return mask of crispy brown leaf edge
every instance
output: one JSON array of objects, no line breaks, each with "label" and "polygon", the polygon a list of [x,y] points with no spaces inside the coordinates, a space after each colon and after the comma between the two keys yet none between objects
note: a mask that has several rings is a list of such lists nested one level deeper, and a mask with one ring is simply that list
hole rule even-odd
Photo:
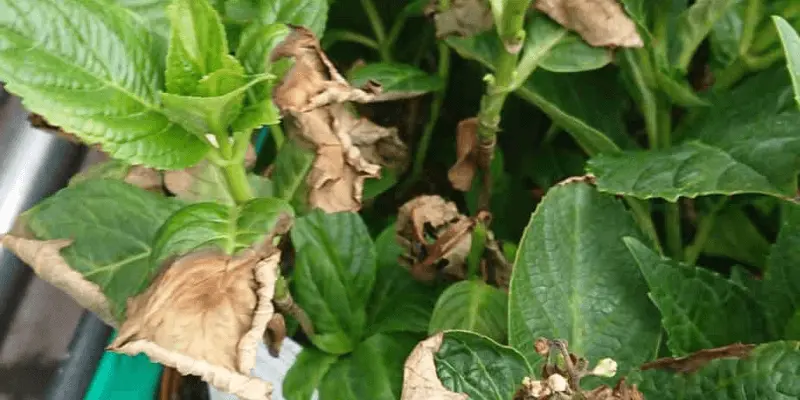
[{"label": "crispy brown leaf edge", "polygon": [[[268,323],[274,312],[272,301],[277,277],[280,252],[276,251],[269,256],[256,262],[254,271],[257,288],[256,292],[257,298],[256,308],[253,313],[250,329],[239,339],[237,347],[238,354],[234,357],[237,361],[237,370],[231,369],[189,356],[181,352],[166,348],[151,340],[145,339],[130,340],[134,334],[125,331],[127,327],[123,324],[118,337],[109,347],[110,350],[124,354],[133,355],[144,353],[152,360],[175,369],[184,375],[195,375],[224,392],[228,392],[246,400],[267,400],[271,398],[272,386],[269,382],[250,376],[250,371],[255,365],[257,344],[261,340]],[[137,326],[129,329],[141,328]]]},{"label": "crispy brown leaf edge", "polygon": [[627,15],[617,0],[535,0],[535,7],[566,28],[575,31],[589,44],[596,47],[625,47],[638,48],[643,47],[644,44],[635,24]]},{"label": "crispy brown leaf edge", "polygon": [[444,387],[437,375],[434,360],[434,354],[440,349],[444,334],[440,332],[419,343],[414,349],[407,359],[404,366],[404,376],[402,389],[401,400],[463,400],[468,399],[468,395],[451,391]]},{"label": "crispy brown leaf edge", "polygon": [[755,347],[753,344],[748,344],[737,343],[721,347],[701,350],[684,357],[675,358],[669,357],[659,359],[643,364],[640,368],[641,370],[658,369],[665,369],[680,373],[692,373],[702,368],[707,364],[715,359],[728,358],[746,358]]},{"label": "crispy brown leaf edge", "polygon": [[36,275],[72,297],[79,305],[93,312],[109,326],[117,327],[118,323],[112,315],[108,301],[99,286],[85,279],[81,274],[70,267],[60,254],[60,250],[71,245],[71,240],[63,239],[43,241],[25,238],[7,234],[0,236],[0,245],[8,249],[16,255],[32,269]]}]

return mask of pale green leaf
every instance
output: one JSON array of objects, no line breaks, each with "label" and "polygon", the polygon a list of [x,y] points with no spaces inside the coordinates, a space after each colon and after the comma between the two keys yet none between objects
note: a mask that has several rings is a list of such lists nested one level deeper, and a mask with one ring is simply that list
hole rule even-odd
[{"label": "pale green leaf", "polygon": [[172,0],[113,0],[117,3],[123,6],[143,18],[152,31],[165,39],[169,38],[170,24],[167,14],[167,8]]},{"label": "pale green leaf", "polygon": [[358,214],[346,212],[327,214],[318,209],[297,220],[291,232],[291,236],[297,257],[295,267],[294,281],[295,289],[293,293],[299,305],[307,312],[314,324],[315,334],[310,339],[319,348],[333,354],[341,354],[351,351],[364,333],[366,324],[366,308],[370,299],[377,272],[375,248],[366,227]]},{"label": "pale green leaf", "polygon": [[444,291],[439,298],[433,311],[428,332],[432,334],[447,330],[465,330],[477,333],[501,343],[506,341],[508,332],[507,318],[508,314],[508,296],[503,291],[479,281],[462,281],[451,286]]},{"label": "pale green leaf", "polygon": [[70,266],[90,281],[96,283],[107,297],[116,316],[123,316],[127,299],[145,289],[160,267],[150,262],[152,249],[151,242],[155,236],[158,228],[172,213],[180,207],[180,203],[116,180],[101,179],[86,181],[62,190],[25,213],[30,231],[40,240],[73,239],[72,245],[64,249],[61,254]]},{"label": "pale green leaf", "polygon": [[537,358],[533,345],[536,337],[566,339],[571,351],[593,361],[612,356],[618,363],[623,374],[654,356],[659,344],[661,330],[657,310],[647,298],[647,286],[635,261],[623,242],[624,237],[643,237],[633,219],[620,201],[611,196],[601,194],[585,182],[552,187],[536,210],[520,243],[514,267],[509,295],[509,343],[533,361]]},{"label": "pale green leaf", "polygon": [[[167,93],[161,93],[165,113],[192,132],[199,136],[210,134],[228,133],[228,127],[241,115],[244,105],[244,100],[247,90],[257,84],[270,79],[269,75],[261,75],[235,90],[221,96],[209,97],[186,96]],[[254,126],[253,122],[236,126],[239,128]]]},{"label": "pale green leaf", "polygon": [[800,36],[796,30],[784,19],[778,16],[773,16],[773,20],[781,38],[785,55],[795,94],[795,100],[800,108]]},{"label": "pale green leaf", "polygon": [[168,93],[183,95],[193,95],[198,81],[205,76],[224,67],[224,60],[229,52],[224,28],[217,12],[207,0],[173,0],[166,10],[171,26],[170,42],[167,56],[166,81],[166,88]]},{"label": "pale green leaf", "polygon": [[312,396],[319,385],[332,366],[340,359],[337,356],[329,354],[312,347],[306,347],[300,352],[288,371],[282,383],[283,397],[287,400],[311,400]]},{"label": "pale green leaf", "polygon": [[325,30],[329,6],[328,0],[259,0],[261,11],[259,17],[258,22],[265,25],[277,23],[296,25],[302,26],[311,30],[318,38],[322,38]]},{"label": "pale green leaf", "polygon": [[221,250],[231,255],[255,244],[270,234],[281,216],[293,216],[293,211],[287,203],[275,198],[258,198],[236,206],[232,206],[214,203],[199,203],[188,205],[170,216],[159,230],[153,242],[151,262],[156,265],[173,256],[180,256],[199,249],[210,249]]},{"label": "pale green leaf", "polygon": [[535,375],[523,356],[512,348],[500,345],[490,339],[471,332],[461,331],[446,331],[444,335],[441,347],[434,355],[437,376],[445,387],[454,392],[465,393],[474,399],[495,400],[508,400],[513,398],[516,391],[520,386],[524,377]]},{"label": "pale green leaf", "polygon": [[787,341],[762,344],[758,346],[745,358],[727,357],[713,360],[695,372],[681,374],[666,370],[651,370],[643,371],[640,378],[630,383],[639,383],[639,388],[647,399],[657,399],[664,398],[682,400],[739,400],[762,399],[787,400],[800,398],[800,382],[797,378],[797,372],[800,367],[800,343]]},{"label": "pale green leaf", "polygon": [[348,77],[351,85],[355,87],[361,87],[369,81],[374,81],[378,83],[382,86],[382,93],[392,93],[396,92],[424,94],[425,93],[441,90],[445,84],[438,76],[429,74],[411,65],[392,63],[371,63],[358,68],[350,72]]},{"label": "pale green leaf", "polygon": [[661,257],[636,239],[626,238],[625,242],[638,265],[650,288],[649,296],[661,312],[662,324],[668,335],[667,345],[674,356],[682,356],[707,348],[720,347],[738,342],[745,343],[761,343],[768,339],[766,335],[767,330],[766,320],[762,310],[751,295],[741,286],[711,271],[697,267],[689,266]]},{"label": "pale green leaf", "polygon": [[244,30],[241,37],[239,46],[236,51],[236,56],[241,61],[244,66],[246,71],[251,74],[260,74],[270,72],[270,55],[272,51],[289,33],[289,29],[284,23],[264,23],[258,22],[250,25]]},{"label": "pale green leaf", "polygon": [[0,4],[0,80],[6,83],[5,89],[22,97],[26,108],[45,117],[50,123],[76,135],[88,143],[97,143],[113,157],[130,163],[162,168],[176,169],[190,166],[204,157],[209,148],[204,142],[167,118],[159,108],[159,91],[163,85],[161,60],[152,52],[153,38],[145,25],[132,13],[115,4],[97,0],[34,0],[28,1],[2,0]]},{"label": "pale green leaf", "polygon": [[321,400],[364,399],[389,400],[400,399],[403,377],[403,366],[406,359],[418,341],[418,335],[406,333],[373,335],[362,342],[355,348],[352,354],[340,358],[340,361],[333,365],[323,380],[319,390]]}]

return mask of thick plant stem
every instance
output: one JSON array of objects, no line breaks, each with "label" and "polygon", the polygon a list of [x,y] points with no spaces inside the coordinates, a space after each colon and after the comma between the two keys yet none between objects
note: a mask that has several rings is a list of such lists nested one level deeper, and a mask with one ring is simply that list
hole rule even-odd
[{"label": "thick plant stem", "polygon": [[506,51],[502,51],[497,61],[497,68],[495,74],[487,78],[488,82],[487,91],[481,100],[481,107],[478,116],[479,125],[478,134],[479,138],[482,143],[490,143],[494,141],[499,128],[501,115],[500,115],[514,79],[514,74],[518,56]]},{"label": "thick plant stem", "polygon": [[706,217],[702,219],[698,225],[694,238],[691,244],[686,247],[684,254],[683,261],[689,264],[694,264],[705,246],[715,225],[717,216],[727,203],[729,199],[726,197],[716,203]]},{"label": "thick plant stem", "polygon": [[244,167],[241,163],[236,163],[227,165],[222,168],[228,187],[230,193],[232,197],[237,204],[242,204],[254,198],[246,174]]}]

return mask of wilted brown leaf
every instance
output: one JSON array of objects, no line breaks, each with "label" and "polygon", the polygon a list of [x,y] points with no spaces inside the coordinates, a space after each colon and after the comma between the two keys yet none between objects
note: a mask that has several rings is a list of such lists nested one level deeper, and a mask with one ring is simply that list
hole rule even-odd
[{"label": "wilted brown leaf", "polygon": [[[464,279],[464,266],[470,250],[472,240],[471,235],[472,221],[467,217],[459,213],[455,203],[446,201],[439,196],[424,195],[414,198],[399,208],[396,226],[397,238],[399,243],[407,249],[407,253],[411,254],[411,260],[400,260],[410,267],[411,273],[416,279],[427,282],[434,280],[439,271],[440,263],[447,263],[442,267],[442,272],[458,279]],[[433,237],[434,243],[429,243],[425,233]]]},{"label": "wilted brown leaf", "polygon": [[701,350],[684,357],[675,358],[671,357],[663,358],[646,363],[641,366],[640,370],[657,369],[668,369],[680,373],[691,373],[696,371],[703,367],[708,363],[716,359],[725,358],[746,358],[755,347],[756,345],[736,343],[722,347]]},{"label": "wilted brown leaf", "polygon": [[267,345],[268,350],[271,356],[275,357],[279,357],[283,341],[287,334],[286,329],[285,320],[282,314],[278,313],[274,313],[267,326],[264,337],[264,341]]},{"label": "wilted brown leaf", "polygon": [[[42,116],[38,114],[31,113],[28,118],[29,121],[33,127],[50,132],[55,135],[72,143],[79,144],[83,144],[82,140],[73,134],[64,131],[59,127],[52,125]],[[100,149],[99,145],[94,145],[93,148]]]},{"label": "wilted brown leaf", "polygon": [[444,387],[437,375],[434,360],[434,354],[440,349],[443,339],[443,334],[441,332],[419,343],[414,349],[407,359],[404,366],[404,376],[401,396],[401,400],[464,400],[469,398],[466,394],[453,392]]},{"label": "wilted brown leaf", "polygon": [[448,172],[448,178],[455,189],[464,192],[469,191],[478,168],[476,157],[477,155],[478,139],[477,135],[478,123],[478,119],[473,117],[460,121],[457,128],[456,147],[457,161]]},{"label": "wilted brown leaf", "polygon": [[634,23],[627,15],[617,0],[535,0],[535,7],[546,14],[566,28],[575,31],[589,44],[596,47],[643,47],[643,42]]},{"label": "wilted brown leaf", "polygon": [[436,36],[440,38],[454,34],[462,36],[471,36],[490,29],[494,26],[494,18],[488,1],[484,0],[452,0],[448,9],[440,12],[436,12],[436,4],[432,2],[428,9],[428,13],[433,14],[436,28]]},{"label": "wilted brown leaf", "polygon": [[24,262],[32,268],[36,275],[71,296],[81,306],[93,312],[108,325],[114,327],[118,325],[111,312],[109,303],[99,287],[95,284],[85,279],[81,274],[70,267],[60,254],[60,250],[71,245],[71,240],[60,239],[56,240],[42,241],[9,235],[0,235],[0,244],[11,251]]},{"label": "wilted brown leaf", "polygon": [[294,57],[295,63],[274,92],[275,103],[286,116],[287,128],[290,138],[315,151],[316,157],[306,180],[309,188],[309,203],[312,208],[319,208],[327,212],[354,211],[360,210],[364,179],[379,177],[381,165],[403,165],[407,158],[407,148],[398,138],[396,129],[381,127],[364,118],[358,118],[347,108],[345,102],[368,102],[381,100],[379,86],[369,85],[363,89],[353,88],[339,73],[321,49],[319,41],[308,29],[294,26],[292,32],[272,53],[273,60],[285,57]]},{"label": "wilted brown leaf", "polygon": [[117,337],[108,349],[130,355],[145,353],[153,360],[176,369],[183,374],[195,374],[221,390],[249,400],[265,400],[270,398],[272,388],[270,383],[248,376],[255,363],[257,344],[261,339],[274,311],[272,302],[280,257],[280,251],[267,245],[263,250],[248,249],[233,257],[214,251],[202,251],[181,257],[163,270],[154,280],[146,291],[128,301],[127,315]]},{"label": "wilted brown leaf", "polygon": [[642,393],[638,391],[637,385],[628,386],[623,377],[613,389],[606,385],[601,385],[590,391],[583,393],[581,398],[587,400],[644,400],[644,397]]}]

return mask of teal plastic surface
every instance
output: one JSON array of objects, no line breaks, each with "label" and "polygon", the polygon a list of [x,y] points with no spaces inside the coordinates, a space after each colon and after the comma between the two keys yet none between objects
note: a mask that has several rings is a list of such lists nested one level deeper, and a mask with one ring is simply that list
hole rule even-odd
[{"label": "teal plastic surface", "polygon": [[[158,389],[162,368],[160,364],[152,363],[143,353],[133,357],[108,351],[105,351],[84,400],[153,400]],[[112,341],[116,334],[116,330],[111,338]]]}]

